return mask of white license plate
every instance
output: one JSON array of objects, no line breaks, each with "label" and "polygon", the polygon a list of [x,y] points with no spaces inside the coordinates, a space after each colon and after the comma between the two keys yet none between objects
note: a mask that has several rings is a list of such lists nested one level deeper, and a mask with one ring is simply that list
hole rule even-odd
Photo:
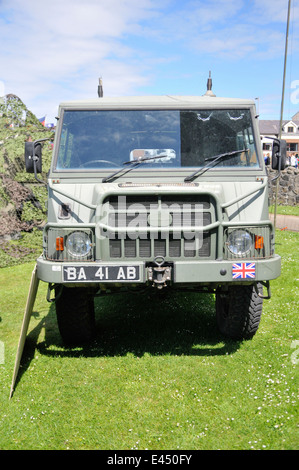
[{"label": "white license plate", "polygon": [[82,282],[86,281],[103,282],[107,282],[140,281],[140,266],[136,265],[127,266],[127,265],[120,266],[102,265],[98,265],[96,266],[67,266],[63,267],[63,280],[66,282]]}]

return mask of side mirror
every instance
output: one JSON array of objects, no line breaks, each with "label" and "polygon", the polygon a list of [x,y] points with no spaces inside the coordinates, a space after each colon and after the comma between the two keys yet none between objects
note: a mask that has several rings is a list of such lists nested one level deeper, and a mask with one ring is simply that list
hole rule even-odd
[{"label": "side mirror", "polygon": [[272,152],[272,169],[280,171],[285,169],[287,165],[286,164],[286,154],[287,144],[285,140],[274,139],[273,141]]},{"label": "side mirror", "polygon": [[42,171],[42,157],[41,159],[42,150],[41,143],[39,142],[25,142],[25,162],[26,172],[31,173],[41,173]]}]

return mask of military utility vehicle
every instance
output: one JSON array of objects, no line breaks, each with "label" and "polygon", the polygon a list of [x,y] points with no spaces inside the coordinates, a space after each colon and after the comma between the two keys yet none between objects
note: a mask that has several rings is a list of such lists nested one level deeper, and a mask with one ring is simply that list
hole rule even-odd
[{"label": "military utility vehicle", "polygon": [[[259,327],[263,298],[270,298],[269,282],[280,275],[280,257],[275,253],[274,230],[268,211],[268,176],[264,163],[254,100],[218,98],[209,90],[204,96],[158,96],[110,98],[100,97],[91,101],[64,102],[59,107],[51,168],[48,175],[48,220],[43,232],[43,254],[37,261],[37,278],[49,284],[48,297],[55,302],[59,329],[64,341],[70,343],[86,341],[94,335],[94,297],[105,292],[114,293],[121,290],[172,289],[215,294],[217,323],[221,332],[232,339],[251,338]],[[27,171],[37,174],[42,170],[41,141],[25,143],[25,158]],[[272,168],[279,170],[285,166],[285,141],[273,140]]]}]

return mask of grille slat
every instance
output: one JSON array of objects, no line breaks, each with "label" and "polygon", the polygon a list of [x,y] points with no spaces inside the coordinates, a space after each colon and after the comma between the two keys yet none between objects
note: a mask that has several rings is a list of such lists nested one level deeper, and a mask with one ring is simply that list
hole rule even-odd
[{"label": "grille slat", "polygon": [[133,258],[136,257],[136,241],[134,240],[126,239],[124,242],[124,247],[125,257],[129,258]]},{"label": "grille slat", "polygon": [[165,257],[166,255],[166,240],[154,240],[154,256],[161,256]]},{"label": "grille slat", "polygon": [[120,258],[121,256],[121,240],[110,240],[110,254],[111,258]]},{"label": "grille slat", "polygon": [[139,242],[139,256],[142,258],[150,258],[151,256],[151,242],[150,240],[146,240],[140,239]]}]

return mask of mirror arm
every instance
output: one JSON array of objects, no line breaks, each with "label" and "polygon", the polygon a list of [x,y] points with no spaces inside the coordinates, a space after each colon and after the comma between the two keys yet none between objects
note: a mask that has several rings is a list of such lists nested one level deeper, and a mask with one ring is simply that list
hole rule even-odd
[{"label": "mirror arm", "polygon": [[277,180],[280,176],[281,172],[281,158],[279,158],[278,163],[279,167],[278,167],[276,176],[270,181],[273,182]]},{"label": "mirror arm", "polygon": [[35,178],[38,182],[43,184],[47,186],[47,183],[42,180],[38,178],[37,173],[36,164],[38,159],[39,158],[34,155],[32,159],[33,161],[34,174]]}]

